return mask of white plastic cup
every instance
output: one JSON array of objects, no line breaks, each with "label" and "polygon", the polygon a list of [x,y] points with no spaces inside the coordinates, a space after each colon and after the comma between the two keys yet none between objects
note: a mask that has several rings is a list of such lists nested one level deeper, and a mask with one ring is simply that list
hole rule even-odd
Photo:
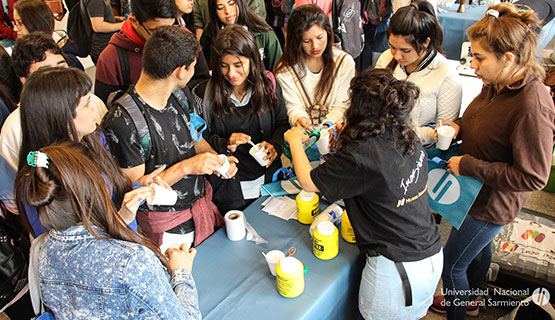
[{"label": "white plastic cup", "polygon": [[455,134],[455,129],[452,127],[447,125],[443,125],[438,127],[437,130],[438,139],[437,143],[437,147],[442,150],[448,150],[451,144],[451,142]]},{"label": "white plastic cup", "polygon": [[152,205],[163,206],[170,206],[174,205],[177,201],[177,193],[175,190],[167,189],[158,185],[153,183],[150,187],[153,187],[155,192],[152,201],[148,204]]},{"label": "white plastic cup", "polygon": [[269,162],[269,159],[264,160],[264,159],[267,155],[265,148],[261,147],[259,142],[259,144],[253,145],[249,151],[249,153],[261,166],[265,167]]},{"label": "white plastic cup", "polygon": [[271,273],[274,276],[276,276],[276,267],[279,262],[284,258],[285,258],[285,254],[282,251],[278,250],[272,250],[265,254],[265,256],[266,260]]},{"label": "white plastic cup", "polygon": [[224,217],[227,235],[229,240],[234,241],[240,241],[245,237],[246,233],[246,228],[244,216],[242,211],[238,210],[231,210],[226,213]]},{"label": "white plastic cup", "polygon": [[320,131],[320,136],[317,142],[316,141],[316,145],[321,155],[329,154],[330,150],[329,149],[330,135],[329,131],[326,129]]},{"label": "white plastic cup", "polygon": [[218,157],[223,164],[215,170],[222,176],[222,177],[227,178],[227,175],[226,175],[230,168],[230,164],[229,160],[226,155],[222,154],[219,154]]}]

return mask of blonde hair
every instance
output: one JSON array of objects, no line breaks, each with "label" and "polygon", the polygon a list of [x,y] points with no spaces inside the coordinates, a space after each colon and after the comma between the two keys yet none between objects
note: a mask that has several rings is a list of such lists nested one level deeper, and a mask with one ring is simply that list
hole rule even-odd
[{"label": "blonde hair", "polygon": [[530,73],[536,76],[543,81],[545,75],[545,71],[535,60],[538,33],[540,22],[533,11],[529,11],[519,12],[513,4],[507,3],[502,3],[489,7],[488,10],[494,10],[498,12],[498,18],[493,14],[487,13],[485,17],[467,29],[467,37],[472,41],[479,41],[482,46],[491,51],[500,59],[506,51],[515,54],[517,66],[525,69],[526,73]]}]

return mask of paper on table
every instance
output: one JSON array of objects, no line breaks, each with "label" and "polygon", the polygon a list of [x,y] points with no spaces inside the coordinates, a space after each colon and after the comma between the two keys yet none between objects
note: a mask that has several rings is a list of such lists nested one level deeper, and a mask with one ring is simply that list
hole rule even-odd
[{"label": "paper on table", "polygon": [[296,201],[286,196],[280,197],[275,197],[268,198],[271,200],[266,200],[263,204],[262,210],[268,213],[268,214],[276,216],[285,220],[293,219],[297,219],[297,210]]}]

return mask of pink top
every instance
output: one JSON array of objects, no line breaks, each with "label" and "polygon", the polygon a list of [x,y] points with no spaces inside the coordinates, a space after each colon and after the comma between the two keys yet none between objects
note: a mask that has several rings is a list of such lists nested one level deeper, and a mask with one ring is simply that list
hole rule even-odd
[{"label": "pink top", "polygon": [[315,4],[319,6],[323,10],[327,17],[331,11],[332,4],[332,0],[295,0],[295,8],[296,8],[302,5],[309,4]]}]

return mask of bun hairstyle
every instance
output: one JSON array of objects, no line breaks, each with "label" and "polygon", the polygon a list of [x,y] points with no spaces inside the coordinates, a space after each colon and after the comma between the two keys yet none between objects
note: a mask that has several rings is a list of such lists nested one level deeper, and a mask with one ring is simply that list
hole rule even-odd
[{"label": "bun hairstyle", "polygon": [[95,237],[100,239],[111,238],[137,243],[145,246],[152,250],[166,267],[168,266],[167,258],[162,254],[157,246],[149,240],[130,229],[121,218],[114,207],[104,176],[89,158],[85,149],[81,144],[67,141],[60,144],[44,147],[39,150],[48,156],[48,167],[26,165],[19,169],[16,179],[16,196],[18,208],[21,214],[26,215],[22,198],[27,201],[29,205],[36,207],[41,224],[48,229],[57,230],[62,230],[81,224]]},{"label": "bun hairstyle", "polygon": [[479,41],[484,48],[491,51],[500,59],[504,53],[511,52],[516,56],[516,65],[527,69],[527,73],[532,73],[542,81],[545,76],[545,71],[534,59],[536,53],[538,30],[540,30],[540,22],[534,12],[530,10],[529,11],[519,12],[513,4],[507,3],[502,3],[489,7],[488,12],[484,18],[468,28],[467,32],[468,38],[472,41]]},{"label": "bun hairstyle", "polygon": [[410,113],[419,94],[419,89],[411,82],[395,80],[390,69],[370,69],[359,74],[351,80],[350,91],[350,97],[351,105],[346,114],[347,125],[340,135],[339,141],[340,145],[371,137],[383,135],[388,133],[392,134],[397,149],[404,155],[413,154],[418,139],[411,126]]},{"label": "bun hairstyle", "polygon": [[[405,37],[405,41],[412,45],[415,50],[419,53],[433,49],[439,53],[443,53],[442,49],[443,43],[443,31],[435,13],[433,6],[427,0],[416,0],[409,5],[401,8],[391,17],[387,32],[387,36],[394,35],[401,35]],[[428,38],[430,38],[430,42],[427,48],[424,45]]]}]

